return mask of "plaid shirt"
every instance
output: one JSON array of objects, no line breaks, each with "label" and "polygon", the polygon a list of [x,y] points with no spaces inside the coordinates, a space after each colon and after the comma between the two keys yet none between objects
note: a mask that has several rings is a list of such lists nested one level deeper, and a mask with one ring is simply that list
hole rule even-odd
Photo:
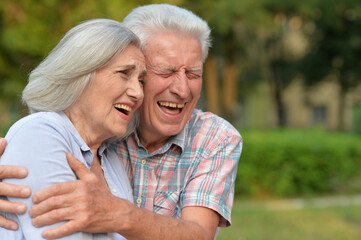
[{"label": "plaid shirt", "polygon": [[139,141],[138,135],[134,132],[125,142],[117,143],[117,153],[124,165],[133,189],[134,203],[139,206],[160,214],[173,217],[180,217],[182,208],[189,206],[199,206],[209,208],[219,213],[221,217],[220,226],[229,226],[231,222],[231,212],[234,195],[234,186],[237,170],[238,161],[240,157],[242,146],[242,138],[236,129],[229,123],[223,119],[211,113],[195,110],[182,131],[177,136],[172,136],[164,146],[156,152],[149,154]]}]

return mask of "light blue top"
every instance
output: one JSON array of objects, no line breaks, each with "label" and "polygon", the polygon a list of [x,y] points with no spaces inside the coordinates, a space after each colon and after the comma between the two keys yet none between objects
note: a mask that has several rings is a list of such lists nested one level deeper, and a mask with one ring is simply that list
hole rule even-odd
[{"label": "light blue top", "polygon": [[[0,165],[18,165],[26,167],[30,174],[24,179],[3,179],[4,182],[21,185],[26,185],[30,187],[33,195],[39,190],[51,185],[62,182],[76,180],[76,176],[69,166],[66,159],[66,155],[69,151],[89,168],[93,159],[93,154],[76,129],[66,115],[62,112],[40,112],[28,116],[21,119],[12,126],[5,137],[7,141],[7,146],[3,155],[0,160]],[[108,147],[107,143],[103,143],[98,151],[104,176],[111,191],[115,196],[127,199],[132,202],[132,190],[123,166],[115,152]],[[25,214],[19,215],[1,212],[1,214],[18,222],[20,228],[16,231],[12,231],[0,228],[0,239],[12,240],[29,239],[42,239],[41,234],[44,229],[57,227],[64,222],[44,227],[37,228],[32,225],[28,211]],[[125,239],[118,234],[94,234],[79,232],[60,239]],[[21,202],[26,204],[28,210],[33,204],[30,198],[24,199],[9,197],[8,199],[13,202]]]}]

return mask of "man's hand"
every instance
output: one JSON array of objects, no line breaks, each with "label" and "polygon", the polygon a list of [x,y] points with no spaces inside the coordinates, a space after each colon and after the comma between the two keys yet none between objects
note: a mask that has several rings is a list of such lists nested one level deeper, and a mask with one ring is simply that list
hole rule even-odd
[{"label": "man's hand", "polygon": [[34,194],[33,199],[34,205],[29,212],[33,219],[34,226],[43,226],[66,220],[69,220],[62,225],[52,229],[45,230],[42,234],[43,237],[49,239],[59,238],[79,231],[90,232],[118,232],[128,239],[213,239],[216,231],[219,220],[218,214],[209,209],[200,207],[187,207],[182,210],[182,215],[181,219],[177,219],[157,214],[145,209],[139,208],[126,200],[115,197],[102,185],[97,176],[71,155],[67,155],[69,164],[80,180],[70,182],[60,183],[41,190]]},{"label": "man's hand", "polygon": [[[25,198],[30,196],[31,192],[30,188],[23,186],[19,186],[6,183],[0,182],[0,196],[8,196]],[[9,178],[22,178],[26,177],[28,173],[26,169],[22,167],[18,166],[10,166],[0,165],[0,179]],[[23,214],[26,210],[26,205],[21,203],[14,203],[1,199],[0,200],[0,211],[9,212],[20,214]],[[18,227],[17,223],[11,220],[9,220],[0,215],[0,227],[6,228],[10,230],[16,230]],[[0,142],[0,158],[3,153],[5,149],[6,143],[5,139],[1,137]]]},{"label": "man's hand", "polygon": [[35,193],[32,199],[35,205],[31,207],[29,213],[33,219],[32,222],[37,227],[53,224],[62,221],[69,220],[62,225],[52,229],[45,230],[42,234],[43,237],[52,239],[62,237],[79,231],[92,232],[114,232],[115,230],[111,228],[114,224],[109,223],[114,219],[112,214],[116,205],[129,209],[129,205],[133,205],[129,201],[115,197],[103,186],[97,176],[71,154],[67,154],[68,163],[80,180],[61,183],[50,186]]}]

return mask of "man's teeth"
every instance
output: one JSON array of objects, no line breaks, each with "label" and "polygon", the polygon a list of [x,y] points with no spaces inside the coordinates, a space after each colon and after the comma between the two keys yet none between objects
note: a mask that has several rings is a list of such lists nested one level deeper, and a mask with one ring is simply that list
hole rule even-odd
[{"label": "man's teeth", "polygon": [[159,103],[161,106],[175,108],[183,108],[184,106],[184,104],[179,104],[167,102],[162,102],[160,101]]},{"label": "man's teeth", "polygon": [[114,106],[119,109],[123,109],[127,111],[131,111],[132,110],[131,107],[127,106],[129,105],[121,104],[115,104]]}]

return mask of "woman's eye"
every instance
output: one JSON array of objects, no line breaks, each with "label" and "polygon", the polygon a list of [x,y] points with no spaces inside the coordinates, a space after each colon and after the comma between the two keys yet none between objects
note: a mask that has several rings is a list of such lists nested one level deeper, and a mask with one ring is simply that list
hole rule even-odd
[{"label": "woman's eye", "polygon": [[128,70],[121,70],[116,72],[126,75],[128,75]]},{"label": "woman's eye", "polygon": [[143,79],[139,79],[140,84],[143,86],[145,85],[146,81]]}]

